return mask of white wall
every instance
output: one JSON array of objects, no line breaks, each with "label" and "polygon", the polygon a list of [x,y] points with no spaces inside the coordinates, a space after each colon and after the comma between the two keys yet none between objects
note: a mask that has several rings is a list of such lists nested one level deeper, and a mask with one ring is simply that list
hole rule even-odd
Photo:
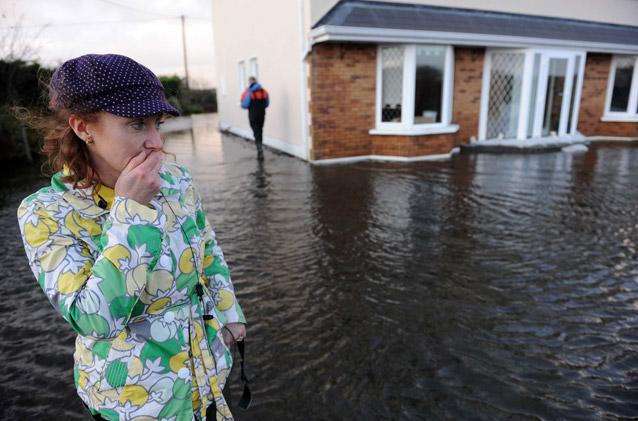
[{"label": "white wall", "polygon": [[[397,3],[407,3],[487,10],[534,15],[548,16],[638,26],[638,1],[634,0],[393,0]],[[312,20],[313,25],[338,1],[334,0],[311,0],[313,5]],[[389,1],[387,0],[373,0],[377,1]]]},{"label": "white wall", "polygon": [[309,0],[311,4],[310,5],[310,15],[311,23],[310,28],[329,11],[339,0]]},{"label": "white wall", "polygon": [[246,134],[251,133],[246,110],[241,109],[240,102],[241,92],[238,73],[238,62],[243,59],[246,63],[246,76],[250,76],[248,62],[251,57],[258,57],[259,81],[270,94],[271,104],[267,111],[264,129],[264,143],[303,158],[308,154],[302,127],[302,63],[301,59],[302,45],[300,29],[300,2],[296,0],[270,0],[266,1],[232,0],[212,0],[212,9],[215,46],[215,62],[217,74],[219,117],[221,126],[228,125]]}]

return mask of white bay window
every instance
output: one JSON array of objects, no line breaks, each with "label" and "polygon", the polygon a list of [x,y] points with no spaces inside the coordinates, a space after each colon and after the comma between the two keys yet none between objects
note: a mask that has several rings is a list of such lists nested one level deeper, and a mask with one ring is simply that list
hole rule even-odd
[{"label": "white bay window", "polygon": [[371,134],[388,134],[413,135],[457,132],[459,126],[451,124],[453,76],[453,50],[450,46],[411,44],[413,45],[382,45],[378,47],[377,62],[376,116],[376,128],[370,131]]}]

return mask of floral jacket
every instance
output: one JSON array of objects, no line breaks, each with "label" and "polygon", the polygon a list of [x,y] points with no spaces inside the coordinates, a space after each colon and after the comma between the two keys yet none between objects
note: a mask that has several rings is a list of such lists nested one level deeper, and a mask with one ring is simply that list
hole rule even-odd
[{"label": "floral jacket", "polygon": [[18,210],[19,223],[31,269],[52,304],[77,333],[74,361],[74,376],[78,394],[92,412],[110,420],[206,420],[206,408],[214,403],[218,420],[233,420],[221,391],[232,366],[231,354],[223,341],[221,327],[226,323],[246,321],[235,295],[227,265],[202,208],[202,204],[188,170],[168,162],[161,168],[162,187],[147,207],[129,198],[114,196],[110,188],[111,198],[99,207],[92,189],[74,189],[61,181],[62,173],[52,176],[52,184],[24,199]]}]

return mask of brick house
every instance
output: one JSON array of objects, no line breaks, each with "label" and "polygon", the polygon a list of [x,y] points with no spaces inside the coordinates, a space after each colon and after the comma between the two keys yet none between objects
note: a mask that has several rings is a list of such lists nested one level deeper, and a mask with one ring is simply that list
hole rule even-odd
[{"label": "brick house", "polygon": [[[400,160],[437,159],[451,155],[461,145],[470,143],[489,144],[508,142],[523,145],[541,141],[574,142],[601,139],[638,140],[638,4],[625,0],[598,1],[590,0],[540,0],[536,2],[511,2],[496,0],[486,5],[475,0],[392,2],[349,0],[342,1],[314,0],[263,2],[213,0],[213,10],[221,128],[250,138],[247,119],[236,103],[249,75],[257,76],[271,94],[272,102],[264,132],[264,143],[307,160],[319,163],[372,159]],[[238,13],[244,7],[252,13]]]}]

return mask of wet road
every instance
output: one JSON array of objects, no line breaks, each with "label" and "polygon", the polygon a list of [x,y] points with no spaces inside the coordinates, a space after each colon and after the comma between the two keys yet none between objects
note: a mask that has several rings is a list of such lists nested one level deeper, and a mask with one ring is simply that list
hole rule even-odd
[{"label": "wet road", "polygon": [[[314,166],[269,150],[261,166],[250,143],[216,133],[215,117],[198,117],[194,131],[169,134],[167,146],[192,172],[229,263],[237,292],[249,322],[247,345],[248,372],[254,377],[252,407],[247,411],[235,409],[236,420],[415,419],[531,420],[578,419],[638,419],[638,146],[597,144],[584,154],[565,153],[457,156],[448,161],[403,164],[365,163],[336,166]],[[0,193],[0,294],[0,338],[0,394],[2,419],[24,419],[49,413],[56,419],[86,419],[72,384],[73,333],[49,305],[28,268],[15,219],[15,209],[22,198],[47,182],[34,171],[8,175]],[[239,383],[233,379],[233,398],[239,398]]]}]

